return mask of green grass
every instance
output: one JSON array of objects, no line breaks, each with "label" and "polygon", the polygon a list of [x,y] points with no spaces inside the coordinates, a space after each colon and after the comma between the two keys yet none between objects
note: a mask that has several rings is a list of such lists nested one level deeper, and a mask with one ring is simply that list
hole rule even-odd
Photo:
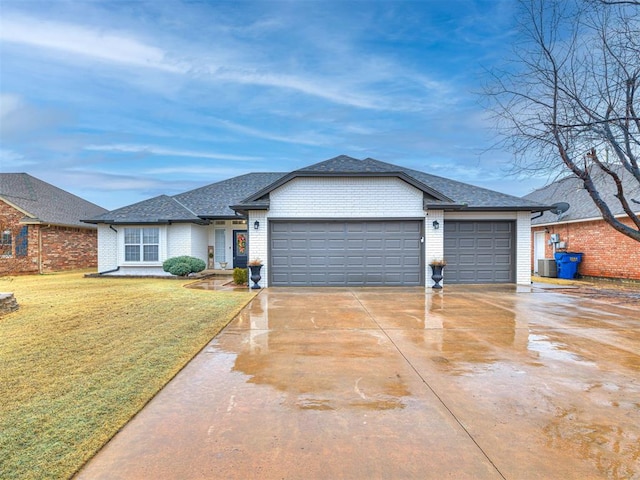
[{"label": "green grass", "polygon": [[153,279],[122,279],[84,278],[81,273],[0,278],[0,292],[13,291],[21,307],[18,311],[0,318],[0,479],[69,478],[90,458],[178,372],[213,337],[227,324],[254,295],[249,292],[205,291],[183,288],[185,281]]}]

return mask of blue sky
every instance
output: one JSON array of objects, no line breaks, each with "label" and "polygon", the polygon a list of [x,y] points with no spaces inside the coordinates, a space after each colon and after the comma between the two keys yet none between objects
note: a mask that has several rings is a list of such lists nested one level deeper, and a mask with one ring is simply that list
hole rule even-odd
[{"label": "blue sky", "polygon": [[510,153],[487,149],[496,141],[491,121],[480,100],[485,69],[504,64],[515,35],[514,3],[510,0],[376,1],[184,1],[0,0],[0,171],[26,172],[112,210],[159,194],[174,194],[251,171],[289,171],[342,154],[360,158],[370,157],[516,195],[525,195],[547,179],[518,180],[505,175]]}]

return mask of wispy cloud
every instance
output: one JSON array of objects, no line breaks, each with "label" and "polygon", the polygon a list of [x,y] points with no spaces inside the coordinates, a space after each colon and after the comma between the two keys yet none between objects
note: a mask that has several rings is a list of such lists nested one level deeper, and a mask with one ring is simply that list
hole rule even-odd
[{"label": "wispy cloud", "polygon": [[219,160],[240,161],[249,161],[258,160],[262,157],[217,153],[203,152],[188,150],[169,149],[160,146],[148,145],[124,144],[109,144],[105,145],[88,145],[84,147],[85,150],[96,151],[105,151],[127,153],[143,153],[162,156],[173,156],[184,157],[203,158]]},{"label": "wispy cloud", "polygon": [[242,170],[235,168],[214,167],[195,165],[186,165],[188,166],[155,168],[146,170],[142,173],[149,175],[156,175],[179,174],[187,175],[210,176],[220,176],[224,175],[229,177],[247,173],[246,170]]},{"label": "wispy cloud", "polygon": [[66,53],[85,56],[104,61],[162,70],[170,72],[183,73],[184,69],[167,61],[166,54],[162,49],[146,44],[131,36],[118,32],[92,29],[74,24],[49,21],[18,15],[4,17],[0,31],[0,40],[5,42],[22,44],[41,48],[58,50]]},{"label": "wispy cloud", "polygon": [[209,119],[214,123],[228,130],[255,138],[263,139],[293,144],[315,146],[328,145],[331,141],[330,137],[312,132],[308,132],[301,134],[282,135],[250,127],[222,119]]},{"label": "wispy cloud", "polygon": [[[240,85],[256,86],[293,91],[337,104],[364,109],[398,111],[415,109],[416,102],[402,102],[379,94],[373,86],[374,82],[402,76],[402,68],[381,60],[374,62],[370,60],[358,62],[362,71],[355,70],[350,77],[340,70],[339,75],[328,76],[309,72],[305,74],[289,73],[279,65],[276,73],[271,65],[251,58],[245,51],[250,47],[234,44],[236,50],[222,54],[181,55],[176,43],[172,50],[153,45],[130,33],[104,28],[96,29],[69,23],[49,21],[22,15],[8,15],[3,19],[0,40],[4,42],[60,51],[69,54],[66,61],[77,62],[79,57],[124,66],[149,69],[197,78],[204,81],[234,83]],[[416,85],[421,84],[425,89],[441,90],[441,86],[437,82],[421,79]],[[217,58],[212,64],[211,56]],[[410,73],[404,75],[406,80]]]}]

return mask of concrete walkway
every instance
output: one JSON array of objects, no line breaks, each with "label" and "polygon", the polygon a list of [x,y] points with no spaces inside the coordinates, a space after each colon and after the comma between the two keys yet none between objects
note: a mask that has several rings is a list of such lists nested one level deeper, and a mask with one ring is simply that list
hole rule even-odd
[{"label": "concrete walkway", "polygon": [[640,311],[531,288],[448,287],[441,293],[425,293],[424,289],[266,289],[79,473],[79,479],[465,479],[545,479],[640,478]]}]

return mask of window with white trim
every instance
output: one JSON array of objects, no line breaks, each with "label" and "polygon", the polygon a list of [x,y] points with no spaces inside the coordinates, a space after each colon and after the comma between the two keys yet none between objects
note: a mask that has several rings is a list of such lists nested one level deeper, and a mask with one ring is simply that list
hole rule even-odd
[{"label": "window with white trim", "polygon": [[157,262],[159,259],[159,228],[124,228],[125,261],[130,262]]}]

